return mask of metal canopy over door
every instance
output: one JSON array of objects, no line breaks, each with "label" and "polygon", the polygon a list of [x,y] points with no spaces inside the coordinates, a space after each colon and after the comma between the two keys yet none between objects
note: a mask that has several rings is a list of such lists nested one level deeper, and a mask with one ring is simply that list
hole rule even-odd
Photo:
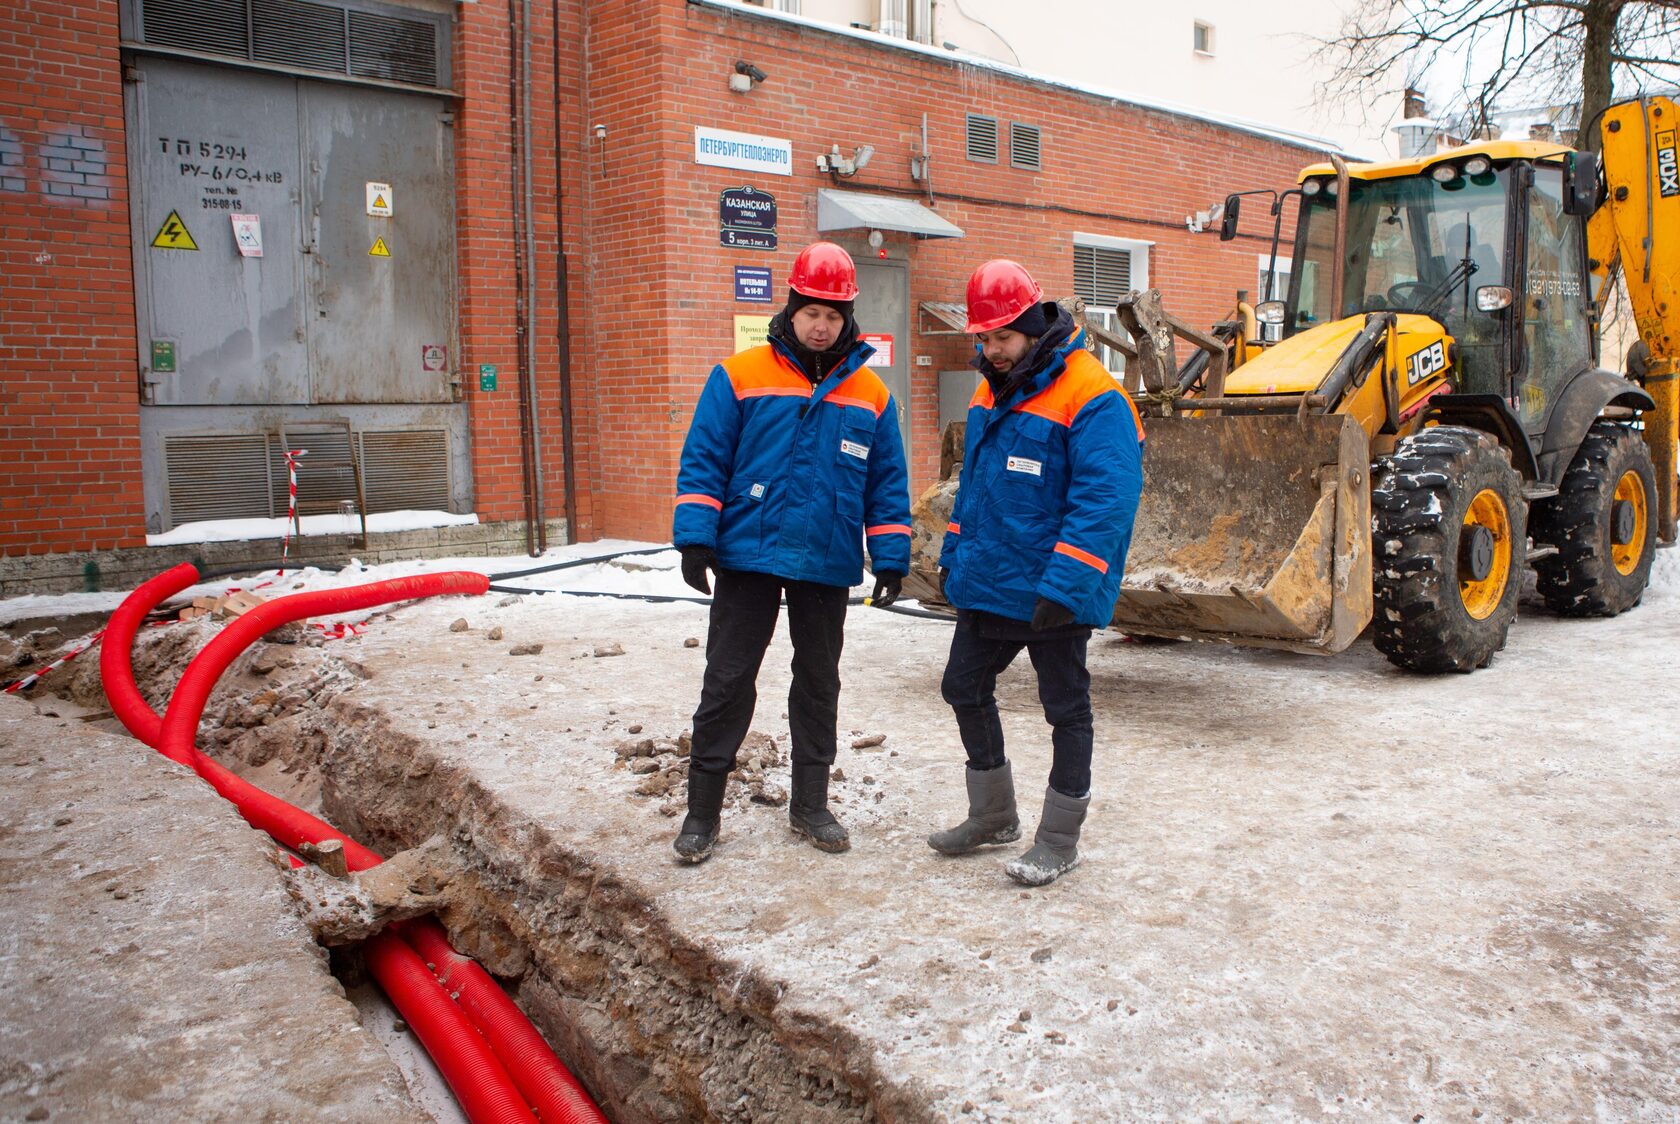
[{"label": "metal canopy over door", "polygon": [[891,336],[891,364],[882,363],[883,355],[878,353],[867,365],[879,375],[894,397],[907,462],[913,464],[910,421],[909,286],[907,261],[872,259],[856,260],[859,294],[853,307],[860,334]]},{"label": "metal canopy over door", "polygon": [[[452,401],[454,279],[453,136],[443,103],[417,95],[300,82],[300,103],[309,173],[309,278],[313,299],[308,329],[314,401],[323,403],[444,402]],[[369,183],[390,185],[389,216],[369,215]]]}]

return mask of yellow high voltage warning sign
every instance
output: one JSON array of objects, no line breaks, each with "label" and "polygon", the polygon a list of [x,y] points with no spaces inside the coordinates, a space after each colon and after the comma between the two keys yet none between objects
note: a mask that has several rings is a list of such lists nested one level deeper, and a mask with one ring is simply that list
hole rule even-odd
[{"label": "yellow high voltage warning sign", "polygon": [[195,251],[199,248],[176,210],[171,210],[150,245],[155,248]]},{"label": "yellow high voltage warning sign", "polygon": [[378,236],[368,252],[370,256],[390,257],[391,253],[387,245],[382,238]]}]

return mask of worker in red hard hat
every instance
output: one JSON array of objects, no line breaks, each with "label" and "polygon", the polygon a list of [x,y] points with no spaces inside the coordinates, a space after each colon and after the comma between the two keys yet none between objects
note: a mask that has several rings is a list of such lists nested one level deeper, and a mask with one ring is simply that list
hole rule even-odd
[{"label": "worker in red hard hat", "polygon": [[896,599],[909,566],[910,526],[908,479],[894,401],[881,379],[864,365],[874,349],[860,340],[852,309],[858,290],[853,261],[842,247],[822,241],[803,250],[792,267],[787,305],[771,322],[768,344],[738,353],[715,368],[705,384],[681,455],[672,541],[681,550],[683,578],[696,589],[713,595],[700,704],[693,719],[686,816],[673,846],[681,860],[700,863],[716,842],[727,780],[754,713],[756,677],[786,596],[794,675],[788,701],[792,764],[790,826],[825,852],[849,849],[849,835],[827,806],[828,779],[837,749],[838,670],[849,589],[862,580],[865,542],[874,567],[873,603],[884,607]]},{"label": "worker in red hard hat", "polygon": [[1025,648],[1032,662],[1046,718],[1052,726],[1053,761],[1033,847],[1004,867],[1022,885],[1045,885],[1079,864],[1077,845],[1090,799],[1093,732],[1086,654],[1090,632],[1110,623],[1142,486],[1142,424],[1120,384],[1084,346],[1084,333],[1018,262],[995,259],[975,269],[967,289],[968,330],[976,339],[975,366],[983,376],[968,411],[964,464],[940,559],[944,595],[959,611],[941,692],[953,709],[967,757],[968,816],[960,825],[929,836],[930,847],[953,856],[1021,838],[1016,798],[995,696],[996,679]]}]

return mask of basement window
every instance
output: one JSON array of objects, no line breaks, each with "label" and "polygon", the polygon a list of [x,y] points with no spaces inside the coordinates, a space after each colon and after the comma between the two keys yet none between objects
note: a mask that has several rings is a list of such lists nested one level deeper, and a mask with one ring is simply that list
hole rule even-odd
[{"label": "basement window", "polygon": [[1198,20],[1193,22],[1193,50],[1196,54],[1211,56],[1215,53],[1215,30],[1213,24]]},{"label": "basement window", "polygon": [[966,151],[967,159],[971,161],[996,164],[998,160],[998,122],[996,118],[971,113],[967,114]]},{"label": "basement window", "polygon": [[1010,124],[1010,162],[1012,167],[1035,170],[1041,169],[1041,131],[1039,127],[1015,122]]}]

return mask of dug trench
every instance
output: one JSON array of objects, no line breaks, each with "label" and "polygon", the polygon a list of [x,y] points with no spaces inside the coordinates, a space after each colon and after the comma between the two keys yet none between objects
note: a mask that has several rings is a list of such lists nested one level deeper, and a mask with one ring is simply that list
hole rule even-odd
[{"label": "dug trench", "polygon": [[[678,933],[652,901],[584,851],[521,817],[463,768],[449,765],[352,689],[372,677],[369,669],[299,626],[285,626],[250,648],[223,676],[207,706],[198,744],[224,765],[389,856],[387,862],[341,885],[313,866],[285,873],[289,891],[322,944],[334,947],[335,972],[353,984],[364,975],[354,950],[372,926],[431,911],[444,923],[454,945],[499,978],[616,1124],[697,1120],[907,1121],[931,1118],[917,1094],[875,1074],[867,1050],[847,1030],[780,1002],[785,988],[766,974],[720,958]],[[668,817],[677,814],[686,774],[687,738],[630,736],[602,739],[604,755],[634,795],[657,800]],[[135,678],[149,704],[162,713],[166,692],[216,629],[209,621],[193,621],[141,636],[134,647]],[[787,759],[772,737],[751,734],[730,785],[730,806],[779,808],[787,795],[767,774]],[[104,706],[96,662],[79,663],[61,686],[82,706]]]}]

